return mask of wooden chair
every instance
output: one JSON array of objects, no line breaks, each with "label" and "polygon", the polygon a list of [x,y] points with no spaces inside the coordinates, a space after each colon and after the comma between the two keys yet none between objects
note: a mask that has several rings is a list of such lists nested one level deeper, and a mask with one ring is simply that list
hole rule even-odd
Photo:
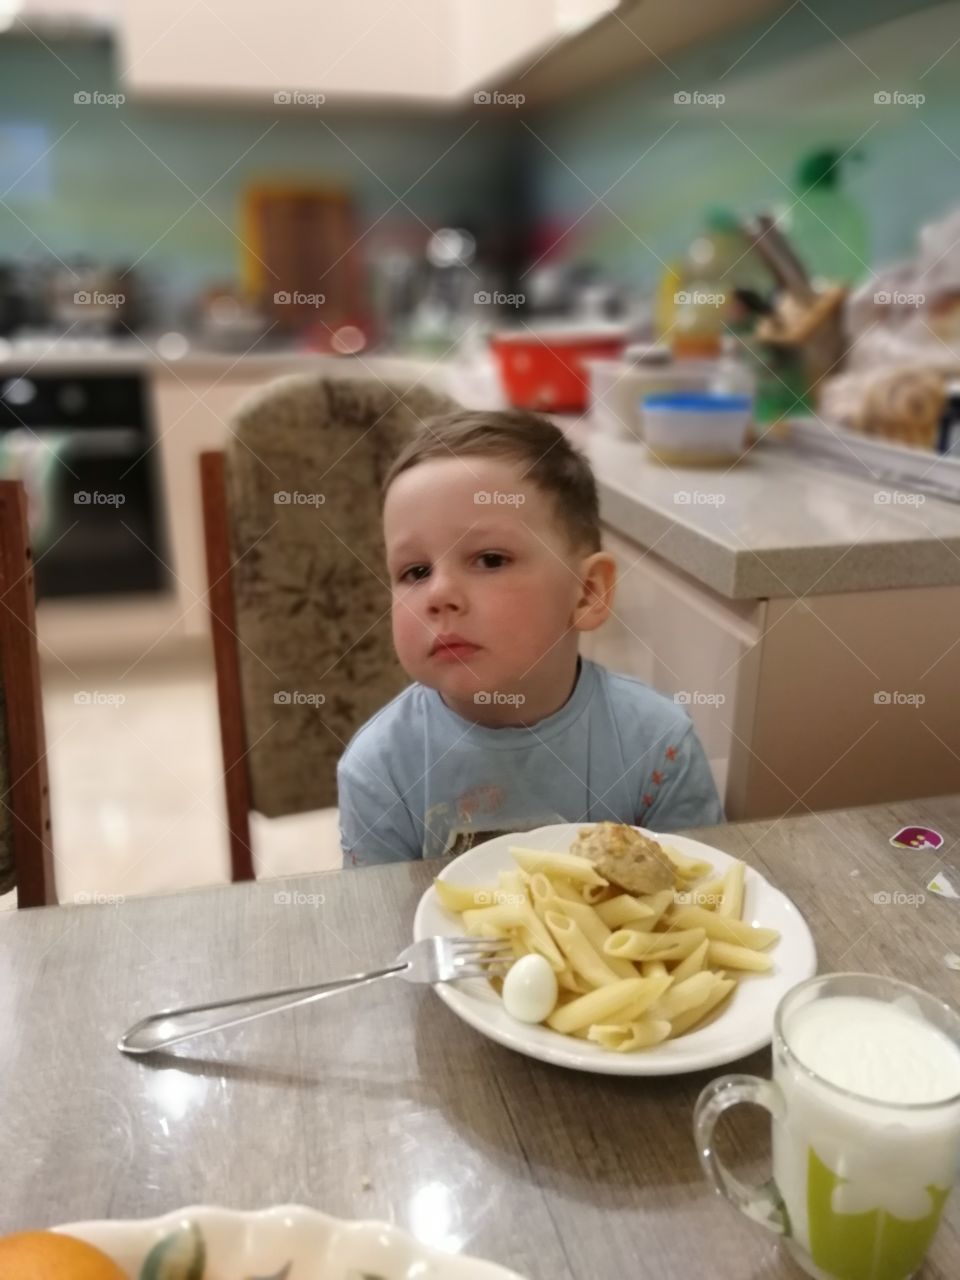
[{"label": "wooden chair", "polygon": [[249,815],[253,809],[271,818],[336,806],[336,764],[351,735],[408,682],[393,653],[389,616],[390,594],[384,573],[379,501],[382,480],[393,457],[425,417],[454,408],[452,402],[423,388],[389,387],[379,382],[304,375],[283,378],[259,391],[235,412],[228,451],[200,454],[200,474],[211,621],[233,879],[254,878]]},{"label": "wooden chair", "polygon": [[49,798],[35,613],[34,573],[28,533],[26,492],[20,481],[0,480],[0,895],[16,887],[19,908],[55,904],[56,897],[49,811]]}]

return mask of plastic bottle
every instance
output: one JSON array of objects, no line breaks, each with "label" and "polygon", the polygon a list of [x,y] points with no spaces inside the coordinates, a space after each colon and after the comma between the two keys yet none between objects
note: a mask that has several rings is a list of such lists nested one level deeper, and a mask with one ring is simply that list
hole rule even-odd
[{"label": "plastic bottle", "polygon": [[851,285],[869,275],[869,231],[866,217],[859,204],[842,189],[843,169],[850,158],[842,150],[826,148],[806,155],[798,166],[794,185],[797,201],[792,200],[780,213],[778,223],[816,284],[829,283]]},{"label": "plastic bottle", "polygon": [[670,345],[675,356],[682,358],[710,358],[718,356],[737,312],[733,291],[738,287],[758,287],[766,293],[770,282],[765,270],[756,263],[735,216],[726,209],[712,208],[707,211],[704,232],[693,241],[684,259],[669,265],[661,281],[657,304],[658,338]]}]

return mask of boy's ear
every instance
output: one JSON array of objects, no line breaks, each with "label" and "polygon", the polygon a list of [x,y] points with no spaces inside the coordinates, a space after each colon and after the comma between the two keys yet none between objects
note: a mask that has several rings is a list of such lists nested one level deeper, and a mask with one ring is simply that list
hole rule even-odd
[{"label": "boy's ear", "polygon": [[614,559],[610,554],[601,551],[591,554],[582,561],[580,578],[581,582],[580,595],[574,610],[573,627],[580,631],[590,631],[599,627],[608,617],[612,609],[616,578],[616,568]]}]

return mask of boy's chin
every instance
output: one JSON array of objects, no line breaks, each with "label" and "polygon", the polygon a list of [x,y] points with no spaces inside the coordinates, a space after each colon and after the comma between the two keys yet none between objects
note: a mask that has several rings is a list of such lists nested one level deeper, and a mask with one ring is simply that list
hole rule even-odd
[{"label": "boy's chin", "polygon": [[414,677],[421,683],[437,691],[448,700],[454,699],[462,703],[475,703],[482,706],[498,689],[498,685],[472,671],[450,667],[442,669],[429,668],[420,672]]}]

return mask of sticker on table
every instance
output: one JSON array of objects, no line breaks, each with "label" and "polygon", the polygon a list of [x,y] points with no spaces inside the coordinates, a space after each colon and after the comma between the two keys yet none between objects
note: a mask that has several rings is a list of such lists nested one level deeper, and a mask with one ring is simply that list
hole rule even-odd
[{"label": "sticker on table", "polygon": [[890,838],[890,844],[897,848],[912,849],[940,849],[944,843],[944,839],[942,835],[933,829],[920,826],[908,826],[899,830],[895,835]]},{"label": "sticker on table", "polygon": [[960,893],[955,886],[960,885],[960,880],[953,871],[953,881],[941,869],[927,885],[928,890],[944,897],[954,899],[960,899]]}]

